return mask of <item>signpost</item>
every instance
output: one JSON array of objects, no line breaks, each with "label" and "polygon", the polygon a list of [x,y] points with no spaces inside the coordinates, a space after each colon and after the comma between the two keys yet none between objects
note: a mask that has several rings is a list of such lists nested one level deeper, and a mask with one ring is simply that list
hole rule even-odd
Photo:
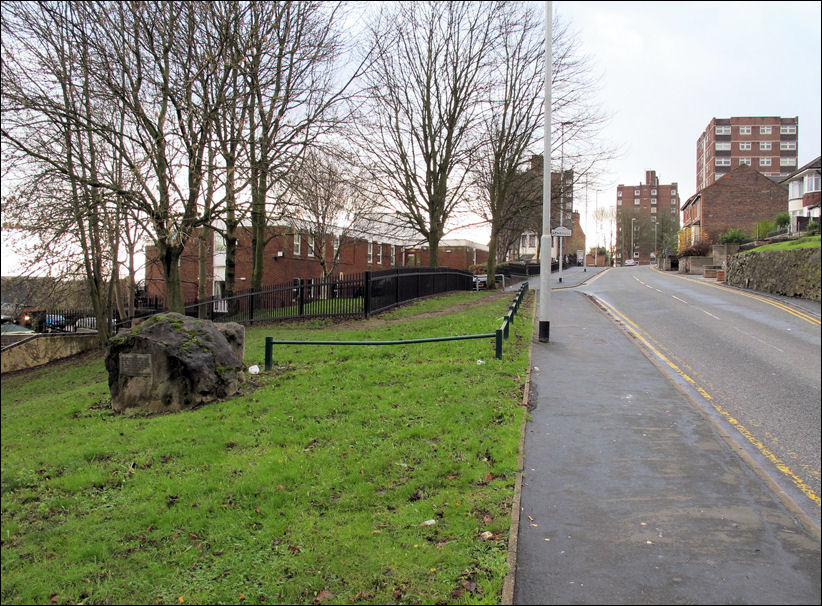
[{"label": "signpost", "polygon": [[[572,233],[571,229],[563,226],[559,226],[552,229],[551,233],[552,236],[561,238],[566,237],[570,237]],[[562,247],[561,242],[559,248],[560,252],[559,265],[559,275],[558,279],[559,283],[562,283],[563,257],[562,251]]]}]

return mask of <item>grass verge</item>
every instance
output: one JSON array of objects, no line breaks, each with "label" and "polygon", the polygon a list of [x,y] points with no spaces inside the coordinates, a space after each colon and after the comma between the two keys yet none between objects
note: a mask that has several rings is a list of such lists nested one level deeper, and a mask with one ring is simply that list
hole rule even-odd
[{"label": "grass verge", "polygon": [[[498,603],[507,569],[506,552],[523,409],[520,400],[528,365],[533,295],[529,294],[504,346],[504,360],[494,360],[494,339],[382,347],[277,346],[274,353],[275,371],[251,377],[241,396],[184,413],[167,415],[116,415],[111,412],[102,356],[4,376],[2,394],[2,603],[362,603]],[[479,292],[423,301],[392,313],[390,322],[335,325],[308,323],[256,327],[246,331],[246,363],[263,365],[264,336],[286,339],[388,340],[493,332],[512,299]]]},{"label": "grass verge", "polygon": [[805,248],[820,248],[820,235],[815,236],[809,236],[792,240],[771,244],[764,245],[744,252],[759,252],[775,250],[789,250]]}]

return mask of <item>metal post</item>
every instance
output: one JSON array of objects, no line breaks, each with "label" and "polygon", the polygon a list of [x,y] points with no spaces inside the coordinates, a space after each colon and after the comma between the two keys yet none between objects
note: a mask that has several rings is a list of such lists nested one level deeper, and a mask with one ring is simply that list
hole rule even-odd
[{"label": "metal post", "polygon": [[495,333],[496,343],[496,351],[495,356],[497,360],[502,360],[503,332],[502,328],[498,328]]},{"label": "metal post", "polygon": [[[551,79],[552,57],[551,41],[552,35],[552,1],[545,2],[545,20],[546,24],[545,47],[546,58],[545,65],[544,133],[543,174],[543,211],[542,232],[540,240],[540,265],[539,324],[539,333],[538,337],[540,342],[548,342],[550,334],[551,298],[551,238],[550,234],[551,196],[551,181],[550,144],[551,122]],[[501,359],[501,338],[497,335],[498,358]]]},{"label": "metal post", "polygon": [[273,337],[265,337],[265,361],[264,365],[265,371],[270,371],[273,366]]}]

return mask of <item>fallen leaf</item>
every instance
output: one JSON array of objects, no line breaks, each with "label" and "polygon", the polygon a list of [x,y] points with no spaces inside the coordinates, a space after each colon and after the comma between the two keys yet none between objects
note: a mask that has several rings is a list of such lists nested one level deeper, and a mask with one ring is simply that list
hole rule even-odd
[{"label": "fallen leaf", "polygon": [[334,599],[334,594],[324,588],[317,596],[314,601],[315,604],[321,603],[327,600]]}]

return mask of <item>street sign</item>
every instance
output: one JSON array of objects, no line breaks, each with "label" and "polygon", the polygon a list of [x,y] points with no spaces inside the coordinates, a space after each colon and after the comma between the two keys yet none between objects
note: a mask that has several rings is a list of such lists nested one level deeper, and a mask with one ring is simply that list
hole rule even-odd
[{"label": "street sign", "polygon": [[551,230],[551,235],[555,237],[571,237],[572,233],[571,229],[563,226],[559,226]]}]

